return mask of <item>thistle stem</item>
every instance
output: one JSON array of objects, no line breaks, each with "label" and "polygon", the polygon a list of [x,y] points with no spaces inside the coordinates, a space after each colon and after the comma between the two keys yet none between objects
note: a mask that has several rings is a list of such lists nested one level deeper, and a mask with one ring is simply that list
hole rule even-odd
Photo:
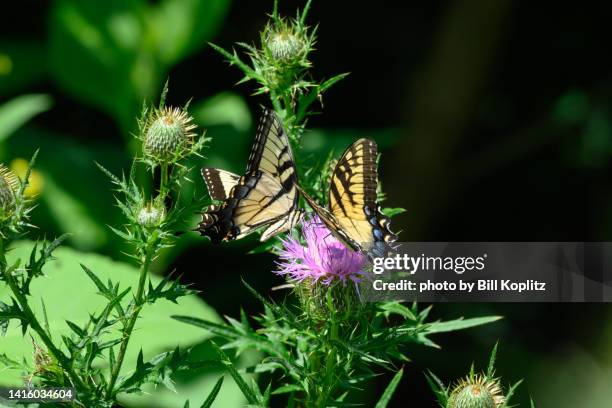
[{"label": "thistle stem", "polygon": [[274,109],[279,116],[283,118],[284,116],[284,111],[280,103],[280,99],[275,89],[270,89],[270,96],[271,102],[274,108]]},{"label": "thistle stem", "polygon": [[165,163],[161,165],[160,185],[159,194],[159,196],[162,204],[165,200],[168,189],[168,179],[169,175],[168,168],[168,164]]},{"label": "thistle stem", "polygon": [[107,398],[109,399],[113,398],[114,388],[119,375],[124,360],[131,335],[134,328],[140,312],[145,302],[144,295],[146,280],[153,256],[151,249],[154,245],[151,245],[151,241],[158,239],[155,237],[151,237],[147,246],[146,253],[144,254],[142,264],[140,268],[140,274],[138,286],[134,301],[134,306],[131,314],[123,332],[123,337],[115,364],[112,371],[107,392]]},{"label": "thistle stem", "polygon": [[74,370],[68,356],[55,346],[51,338],[38,321],[30,307],[26,298],[22,291],[7,267],[5,255],[4,240],[0,239],[0,263],[4,277],[16,301],[21,309],[27,320],[27,324],[35,331],[48,350],[55,358],[59,363],[77,389],[82,390],[88,390],[87,385],[83,382],[78,374]]}]

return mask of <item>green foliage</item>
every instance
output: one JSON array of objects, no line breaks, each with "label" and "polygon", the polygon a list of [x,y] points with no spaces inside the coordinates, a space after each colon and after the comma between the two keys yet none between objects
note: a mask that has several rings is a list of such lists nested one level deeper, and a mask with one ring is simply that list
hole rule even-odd
[{"label": "green foliage", "polygon": [[4,96],[15,92],[32,83],[41,79],[45,73],[45,51],[41,44],[37,43],[36,41],[12,38],[8,39],[0,37],[0,94]]},{"label": "green foliage", "polygon": [[224,380],[224,377],[220,377],[207,398],[202,405],[201,408],[210,408],[215,400],[220,390]]},{"label": "green foliage", "polygon": [[195,121],[198,123],[213,126],[225,125],[230,126],[237,132],[247,132],[251,130],[252,124],[252,118],[248,107],[245,101],[237,94],[230,92],[223,92],[201,102],[192,104],[191,111]]},{"label": "green foliage", "polygon": [[388,405],[403,375],[403,367],[395,374],[392,380],[387,387],[385,391],[376,405],[375,408],[386,408]]},{"label": "green foliage", "polygon": [[349,74],[340,74],[319,82],[311,79],[307,72],[312,65],[308,55],[313,51],[316,40],[316,28],[311,28],[306,25],[306,20],[312,0],[307,0],[302,11],[297,13],[295,18],[287,19],[279,15],[276,2],[268,23],[261,33],[259,47],[245,43],[237,43],[245,51],[249,62],[244,62],[235,50],[230,52],[214,44],[210,45],[223,56],[230,64],[239,68],[244,76],[239,82],[254,81],[257,85],[256,94],[268,94],[274,109],[282,119],[290,137],[295,146],[299,145],[304,130],[305,120],[312,114],[311,105],[322,97],[323,93]]},{"label": "green foliage", "polygon": [[[90,321],[92,317],[101,322],[99,313],[94,311],[104,311],[110,300],[138,283],[138,271],[129,265],[115,262],[99,255],[82,253],[66,248],[57,248],[53,255],[58,259],[44,266],[45,276],[40,279],[34,279],[30,286],[32,313],[42,321],[45,314],[49,316],[45,331],[52,334],[53,340],[66,338],[71,347],[78,344],[86,329],[85,351],[95,343],[106,352],[105,359],[94,359],[94,367],[109,369],[108,346],[117,341],[119,335],[117,324],[105,329],[98,342],[92,334],[95,328]],[[200,330],[174,322],[168,316],[178,313],[190,313],[196,310],[198,315],[208,316],[211,321],[220,321],[215,312],[193,294],[179,299],[177,304],[164,300],[148,305],[137,324],[132,339],[139,347],[127,351],[122,377],[128,378],[134,374],[130,371],[136,364],[141,347],[143,354],[144,362],[156,361],[156,356],[178,346],[185,348],[200,343],[210,337]],[[2,353],[12,357],[2,363],[11,369],[0,370],[0,384],[15,385],[21,384],[23,372],[32,372],[32,345],[22,337],[22,326],[16,319],[1,341],[3,346]],[[17,259],[28,259],[35,244],[23,241],[15,244],[7,259],[9,264],[15,263]],[[127,310],[130,302],[129,295],[125,295],[122,301],[110,314],[114,320],[121,313],[118,309]],[[8,289],[0,284],[0,301],[11,304]],[[168,279],[151,276],[151,285],[156,288]],[[73,291],[66,297],[68,281],[71,288],[81,288]],[[208,372],[202,384],[207,384],[212,378]],[[39,244],[35,259],[39,260],[42,248]],[[79,263],[87,264],[89,268],[83,270]],[[27,366],[15,363],[25,359]],[[44,299],[46,314],[39,299]],[[92,270],[100,271],[90,276]],[[110,287],[114,288],[110,292],[105,289]],[[98,290],[99,296],[92,295]],[[49,243],[44,246],[49,251]]]},{"label": "green foliage", "polygon": [[45,111],[51,107],[51,98],[47,95],[29,94],[31,95],[21,95],[7,102],[0,106],[0,142],[4,141],[16,130],[36,115]]},{"label": "green foliage", "polygon": [[[77,232],[71,243],[80,248],[108,248],[114,253],[124,250],[137,267],[113,262],[108,258],[59,247],[67,236],[37,244],[13,241],[29,224],[30,202],[24,197],[27,175],[19,186],[17,205],[10,222],[2,225],[0,256],[0,335],[4,335],[0,360],[0,383],[18,384],[24,376],[35,385],[76,387],[78,407],[138,406],[190,406],[190,401],[202,401],[201,407],[242,405],[269,407],[272,399],[288,398],[288,406],[351,406],[352,393],[384,370],[397,371],[376,406],[387,407],[402,378],[407,343],[438,348],[431,335],[467,329],[499,320],[497,316],[430,322],[429,309],[395,302],[360,304],[352,286],[310,287],[294,285],[299,303],[273,303],[246,286],[264,306],[264,314],[252,317],[242,310],[239,320],[227,317],[225,323],[195,295],[195,291],[169,274],[162,278],[150,274],[155,267],[163,270],[170,252],[178,253],[178,234],[193,227],[193,215],[204,206],[191,182],[206,138],[193,135],[190,111],[198,124],[212,126],[222,142],[207,165],[229,162],[241,145],[247,148],[252,120],[245,100],[228,91],[182,108],[165,108],[166,84],[158,107],[145,104],[136,127],[133,120],[143,100],[151,100],[172,66],[211,40],[227,10],[229,0],[133,0],[114,2],[54,0],[49,21],[49,65],[53,79],[70,95],[111,115],[125,135],[132,131],[143,145],[127,174],[118,171],[129,159],[122,149],[79,144],[55,134],[35,129],[24,129],[22,137],[10,139],[12,153],[30,151],[31,143],[39,143],[50,156],[41,168],[46,190],[39,203],[56,230]],[[255,81],[257,94],[268,94],[273,108],[283,120],[295,150],[301,184],[323,204],[336,156],[355,138],[355,131],[313,131],[304,139],[307,121],[326,92],[348,74],[315,81],[309,71],[318,28],[305,24],[312,0],[308,0],[294,18],[280,17],[276,0],[268,22],[261,32],[259,45],[238,43],[245,55],[211,46],[245,74],[240,82]],[[50,99],[44,95],[25,95],[0,106],[0,142],[4,140],[28,119],[50,107]],[[109,212],[110,197],[100,192],[101,176],[110,178],[121,219]],[[559,109],[569,122],[584,120],[579,100]],[[452,394],[432,373],[427,377],[444,407]],[[8,49],[9,63],[40,60],[40,47],[33,47],[20,57]],[[370,135],[383,147],[398,139],[396,130],[384,130]],[[24,83],[42,75],[39,66],[9,74]],[[163,119],[171,115],[180,124],[169,130]],[[405,211],[399,207],[382,209],[390,217]],[[606,121],[594,121],[594,134],[600,135]],[[494,378],[494,350],[486,377]],[[228,374],[234,381],[224,386],[221,372]],[[518,383],[507,390],[508,401]],[[271,250],[274,240],[259,250]],[[91,164],[99,161],[100,174]],[[101,225],[110,224],[110,235]],[[215,335],[215,342],[201,342]]]},{"label": "green foliage", "polygon": [[[0,332],[6,335],[10,320],[18,321],[24,336],[30,327],[42,343],[40,347],[33,338],[34,354],[33,368],[29,370],[30,380],[46,386],[72,386],[76,391],[75,406],[96,407],[109,407],[115,404],[120,394],[140,392],[145,384],[162,385],[174,390],[172,376],[178,372],[190,368],[189,351],[177,348],[145,359],[142,347],[136,359],[134,368],[126,373],[123,369],[128,353],[128,346],[142,310],[147,305],[153,305],[162,300],[178,304],[179,299],[194,294],[191,290],[167,277],[153,284],[149,275],[151,265],[161,250],[171,246],[185,214],[193,209],[180,198],[181,188],[190,169],[180,162],[188,156],[197,155],[205,140],[203,136],[160,163],[136,158],[128,177],[117,177],[101,166],[119,193],[117,204],[125,218],[125,230],[111,229],[132,248],[132,256],[139,266],[138,281],[134,291],[129,287],[121,287],[120,282],[107,278],[106,283],[90,265],[81,264],[85,276],[95,285],[105,303],[95,311],[89,311],[85,321],[66,320],[65,324],[70,331],[56,339],[57,332],[51,330],[46,307],[43,300],[43,322],[34,312],[30,304],[32,282],[44,275],[43,268],[53,258],[52,254],[65,239],[65,235],[48,244],[44,242],[39,250],[36,244],[22,269],[20,258],[10,267],[6,260],[6,253],[15,237],[27,224],[28,203],[24,193],[35,157],[28,168],[24,180],[10,181],[8,172],[2,176],[6,189],[13,196],[8,218],[4,218],[1,226],[0,265],[1,279],[9,289],[10,303],[0,302]],[[147,193],[135,180],[135,167],[143,162],[152,175],[158,165],[161,170],[159,185],[155,192]],[[190,124],[191,119],[184,110],[170,108],[168,112],[176,117],[164,118],[164,123],[174,120],[186,135],[194,126]],[[139,139],[146,133],[160,111],[146,107],[142,116]],[[165,87],[158,110],[164,109]],[[129,292],[134,296],[125,301]]]},{"label": "green foliage", "polygon": [[137,115],[142,99],[152,99],[159,90],[159,86],[171,66],[201,48],[218,30],[229,6],[229,0],[166,0],[154,4],[145,0],[134,0],[114,2],[56,0],[52,7],[49,28],[49,55],[52,74],[62,88],[80,100],[98,107],[114,117],[126,134],[133,129],[133,117]]},{"label": "green foliage", "polygon": [[[449,322],[426,322],[429,310],[418,311],[416,304],[409,308],[396,302],[346,306],[351,310],[336,311],[336,305],[328,303],[328,318],[318,319],[303,308],[268,301],[247,286],[264,305],[264,313],[254,319],[258,327],[253,327],[248,316],[242,311],[240,322],[228,316],[223,324],[195,317],[185,316],[173,316],[177,320],[202,328],[227,341],[222,349],[233,349],[239,355],[247,350],[257,350],[264,353],[264,358],[247,371],[257,373],[270,373],[280,380],[271,389],[270,395],[289,394],[289,399],[305,406],[323,406],[339,404],[349,391],[359,386],[376,375],[375,369],[391,369],[395,362],[408,360],[401,348],[408,343],[436,346],[427,336],[434,333],[465,329],[494,321],[498,317],[460,320]],[[261,396],[266,395],[255,384],[251,385],[245,380],[241,387],[247,399],[253,404],[262,404]],[[396,378],[380,401],[388,401],[400,377]],[[228,367],[233,376],[238,374]]]}]

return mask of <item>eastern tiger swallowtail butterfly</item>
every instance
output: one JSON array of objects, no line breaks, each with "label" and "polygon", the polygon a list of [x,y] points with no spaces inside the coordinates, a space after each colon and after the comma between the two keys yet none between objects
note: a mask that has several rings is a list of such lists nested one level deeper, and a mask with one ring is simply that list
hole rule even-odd
[{"label": "eastern tiger swallowtail butterfly", "polygon": [[273,111],[264,109],[251,150],[246,171],[242,177],[227,171],[211,168],[201,170],[211,198],[224,202],[220,205],[212,205],[204,210],[198,229],[202,235],[209,237],[213,243],[241,238],[259,228],[266,227],[261,237],[262,242],[277,234],[291,230],[298,222],[301,214],[298,208],[299,194],[297,188],[296,170],[288,138],[279,119]]},{"label": "eastern tiger swallowtail butterfly", "polygon": [[382,213],[377,203],[377,146],[374,141],[364,138],[356,141],[341,156],[332,174],[329,190],[329,209],[322,207],[298,187],[310,206],[320,218],[333,235],[350,248],[367,253],[372,253],[376,256],[384,256],[385,246],[397,240],[397,236],[389,229],[390,219]]}]

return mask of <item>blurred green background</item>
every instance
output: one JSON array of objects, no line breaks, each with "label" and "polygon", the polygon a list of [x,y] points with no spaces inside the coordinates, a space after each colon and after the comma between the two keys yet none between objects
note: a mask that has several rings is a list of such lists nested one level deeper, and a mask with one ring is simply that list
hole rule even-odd
[{"label": "blurred green background", "polygon": [[[332,149],[338,152],[355,139],[366,136],[377,140],[383,153],[380,173],[390,206],[408,209],[393,221],[403,240],[463,241],[612,241],[612,66],[608,28],[612,4],[592,1],[580,4],[502,0],[467,0],[420,2],[315,2],[310,21],[320,24],[313,74],[317,79],[350,70],[351,75],[325,95],[323,114],[311,119],[303,153],[323,157]],[[252,86],[235,84],[241,76],[206,45],[209,40],[227,48],[237,41],[256,42],[273,1],[185,0],[62,0],[48,1],[24,0],[4,5],[0,17],[0,159],[18,172],[36,148],[41,148],[33,189],[39,195],[33,221],[42,237],[74,232],[69,247],[80,252],[95,252],[118,261],[128,262],[107,226],[122,224],[108,181],[93,164],[96,160],[115,172],[127,167],[137,146],[132,136],[143,100],[155,99],[167,77],[170,81],[169,104],[182,105],[192,97],[191,113],[213,139],[198,167],[204,164],[242,172],[260,105],[267,105],[265,96],[251,97]],[[499,371],[507,382],[526,378],[518,396],[523,407],[531,394],[540,407],[609,407],[612,396],[612,308],[605,304],[438,304],[433,311],[438,318],[502,313],[507,319],[492,326],[439,339],[444,351],[416,349],[395,402],[418,407],[435,406],[421,373],[427,367],[447,381],[465,374],[473,358],[484,364],[491,346],[501,340]],[[283,281],[271,273],[274,258],[269,254],[243,255],[258,246],[253,238],[215,248],[195,235],[186,234],[156,265],[159,274],[176,268],[203,293],[201,297],[220,314],[236,315],[242,304],[250,314],[261,310],[240,284],[241,276],[261,291],[274,297],[269,288]],[[373,400],[390,378],[383,376],[363,393],[363,401]],[[194,376],[184,375],[178,383],[204,396]],[[290,16],[303,2],[282,0],[280,9]],[[179,399],[169,397],[142,406],[177,406]],[[194,175],[196,194],[205,194],[198,175]],[[82,290],[76,280],[61,293]]]}]

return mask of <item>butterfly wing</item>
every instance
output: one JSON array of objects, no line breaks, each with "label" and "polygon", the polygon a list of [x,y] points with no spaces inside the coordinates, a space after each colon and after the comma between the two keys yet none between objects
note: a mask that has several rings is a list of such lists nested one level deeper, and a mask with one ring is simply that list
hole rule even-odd
[{"label": "butterfly wing", "polygon": [[222,201],[228,198],[232,188],[237,185],[240,179],[240,176],[224,170],[213,168],[203,168],[201,171],[202,175],[207,187],[210,197],[214,200]]},{"label": "butterfly wing", "polygon": [[390,219],[381,212],[377,202],[378,175],[377,170],[377,146],[374,141],[364,138],[356,141],[346,150],[339,160],[332,175],[329,193],[329,205],[330,211],[336,218],[344,231],[355,241],[365,244],[381,242],[393,242],[398,238],[389,228]]},{"label": "butterfly wing", "polygon": [[341,241],[353,249],[366,252],[375,247],[377,253],[381,253],[385,243],[394,242],[398,238],[389,228],[389,219],[382,214],[377,203],[377,148],[376,143],[368,139],[359,139],[348,148],[340,158],[333,172],[329,189],[329,210],[322,207],[308,196],[303,194],[305,198],[331,232]]},{"label": "butterfly wing", "polygon": [[320,205],[299,187],[300,192],[310,206],[319,217],[323,223],[330,231],[333,236],[334,236],[346,246],[355,250],[363,250],[359,242],[355,240],[345,232],[338,219],[327,209]]},{"label": "butterfly wing", "polygon": [[267,227],[261,238],[262,241],[282,232],[290,230],[299,219],[297,207],[298,193],[295,186],[297,179],[294,161],[288,139],[280,121],[273,111],[265,110],[259,125],[249,158],[246,172],[231,189],[222,206],[210,206],[203,214],[199,228],[202,234],[210,237],[213,242],[226,241],[240,238],[261,227]]}]

